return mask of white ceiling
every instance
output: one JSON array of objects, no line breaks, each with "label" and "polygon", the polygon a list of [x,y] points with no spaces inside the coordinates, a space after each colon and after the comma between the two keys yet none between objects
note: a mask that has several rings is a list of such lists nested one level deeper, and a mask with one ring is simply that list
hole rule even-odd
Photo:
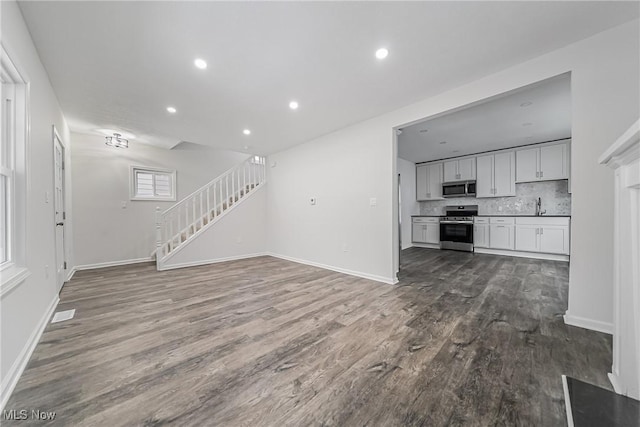
[{"label": "white ceiling", "polygon": [[[135,134],[138,141],[168,147],[182,141],[263,154],[271,153],[425,98],[521,62],[638,17],[638,4],[634,2],[225,2],[44,2],[21,2],[20,7],[71,128],[79,132],[91,132],[99,128],[114,128]],[[382,45],[390,50],[387,60],[376,60],[373,52]],[[192,66],[196,56],[209,61],[205,72]],[[287,105],[291,99],[299,100],[300,110],[290,111]],[[179,112],[172,116],[164,109],[172,104]],[[251,136],[242,135],[243,128],[251,128]]]},{"label": "white ceiling", "polygon": [[403,128],[398,140],[398,154],[401,158],[415,162],[434,160],[566,138],[571,138],[571,90],[569,73],[547,80],[469,107]]}]

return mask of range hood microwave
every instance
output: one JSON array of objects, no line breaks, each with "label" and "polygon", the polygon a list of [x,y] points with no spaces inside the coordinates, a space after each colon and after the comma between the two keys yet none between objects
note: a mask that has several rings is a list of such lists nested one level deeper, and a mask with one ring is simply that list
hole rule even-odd
[{"label": "range hood microwave", "polygon": [[442,184],[442,194],[444,198],[463,197],[476,197],[476,181],[474,180],[471,181],[447,182]]}]

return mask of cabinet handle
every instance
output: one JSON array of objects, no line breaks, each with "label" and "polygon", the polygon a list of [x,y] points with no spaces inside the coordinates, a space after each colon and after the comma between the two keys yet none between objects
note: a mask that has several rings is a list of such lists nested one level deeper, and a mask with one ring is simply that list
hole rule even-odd
[{"label": "cabinet handle", "polygon": [[431,193],[427,193],[427,198],[430,198],[431,197]]},{"label": "cabinet handle", "polygon": [[544,177],[543,176],[543,171],[540,171],[540,178]]},{"label": "cabinet handle", "polygon": [[542,236],[543,232],[543,228],[540,228],[540,233]]},{"label": "cabinet handle", "polygon": [[536,172],[536,178],[539,178],[540,177],[540,173],[538,172]]},{"label": "cabinet handle", "polygon": [[539,233],[539,228],[538,229],[537,227],[535,232],[537,236]]}]

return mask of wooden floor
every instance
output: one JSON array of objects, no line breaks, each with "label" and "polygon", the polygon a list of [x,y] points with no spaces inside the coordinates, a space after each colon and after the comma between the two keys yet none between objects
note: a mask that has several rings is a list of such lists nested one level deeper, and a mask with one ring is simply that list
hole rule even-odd
[{"label": "wooden floor", "polygon": [[556,426],[566,424],[561,373],[605,387],[611,363],[610,336],[564,325],[562,317],[567,305],[568,264],[559,262],[414,248],[402,252],[401,284],[392,286],[269,257],[162,272],[147,264],[80,272],[63,288],[59,310],[76,308],[74,320],[48,326],[6,409],[37,409],[56,412],[56,425],[115,426],[147,425],[224,426],[308,426],[527,425]]}]

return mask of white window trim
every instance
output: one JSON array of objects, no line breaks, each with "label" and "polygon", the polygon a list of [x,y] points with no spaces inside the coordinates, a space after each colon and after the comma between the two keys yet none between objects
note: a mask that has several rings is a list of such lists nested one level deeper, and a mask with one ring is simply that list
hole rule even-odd
[{"label": "white window trim", "polygon": [[[130,168],[129,181],[130,179],[130,200],[135,201],[176,201],[177,190],[176,183],[176,171],[172,170],[159,168],[142,166],[132,166]],[[135,171],[143,171],[164,173],[170,175],[171,179],[172,192],[172,196],[168,197],[155,196],[151,197],[146,197],[136,196],[135,181]]]},{"label": "white window trim", "polygon": [[11,51],[3,41],[0,45],[0,72],[2,81],[14,83],[16,87],[16,111],[22,111],[22,121],[16,127],[16,141],[24,141],[23,145],[16,143],[13,148],[12,191],[14,196],[10,214],[11,218],[9,243],[10,247],[11,260],[0,265],[0,296],[1,298],[27,279],[32,274],[26,267],[26,255],[27,229],[26,225],[27,211],[27,188],[29,188],[29,167],[28,163],[30,146],[30,86],[28,77],[21,70],[7,50]]}]

